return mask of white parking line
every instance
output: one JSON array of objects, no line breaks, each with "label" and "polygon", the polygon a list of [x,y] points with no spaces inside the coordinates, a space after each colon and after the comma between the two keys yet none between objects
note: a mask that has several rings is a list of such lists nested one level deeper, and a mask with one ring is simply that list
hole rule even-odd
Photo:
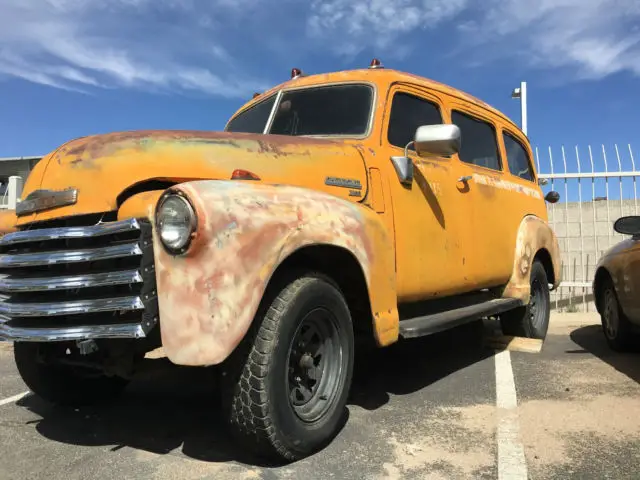
[{"label": "white parking line", "polygon": [[22,393],[0,400],[0,406],[1,406],[12,403],[18,401],[26,396],[32,392],[28,391],[27,391]]},{"label": "white parking line", "polygon": [[503,480],[527,480],[527,469],[523,446],[519,438],[519,428],[517,406],[517,397],[509,350],[496,351],[495,360],[496,386],[496,401],[498,412],[497,440],[498,446],[498,479]]}]

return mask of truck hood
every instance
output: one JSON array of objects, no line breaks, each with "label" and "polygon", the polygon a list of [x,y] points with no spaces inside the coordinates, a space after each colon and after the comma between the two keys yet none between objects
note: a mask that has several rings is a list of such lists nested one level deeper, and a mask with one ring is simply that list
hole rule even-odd
[{"label": "truck hood", "polygon": [[77,189],[77,202],[73,205],[65,206],[19,217],[18,224],[80,214],[114,211],[132,188],[147,181],[159,181],[147,185],[164,185],[168,182],[180,182],[205,179],[230,179],[234,169],[244,169],[256,174],[263,183],[282,183],[320,190],[356,202],[365,198],[367,189],[367,175],[361,146],[353,142],[287,136],[216,132],[182,131],[136,131],[99,135],[72,140],[45,157],[38,163],[25,183],[22,199],[37,190],[52,190]]}]

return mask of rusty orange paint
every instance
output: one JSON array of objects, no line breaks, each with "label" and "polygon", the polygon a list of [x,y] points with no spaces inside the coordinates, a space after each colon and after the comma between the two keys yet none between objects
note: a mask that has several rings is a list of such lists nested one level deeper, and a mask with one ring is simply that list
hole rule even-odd
[{"label": "rusty orange paint", "polygon": [[[114,211],[118,209],[117,196],[133,185],[148,180],[169,180],[179,182],[203,179],[229,179],[235,169],[246,169],[255,173],[266,183],[284,182],[331,193],[337,196],[358,201],[366,195],[367,178],[364,160],[357,145],[324,139],[297,138],[285,136],[268,136],[218,132],[165,131],[138,131],[87,137],[71,141],[37,164],[26,183],[23,197],[37,189],[78,188],[78,204],[18,218],[18,225],[74,214]],[[354,178],[362,183],[361,197],[348,197],[349,189],[325,185],[327,175]]]},{"label": "rusty orange paint", "polygon": [[123,220],[131,218],[146,218],[152,221],[154,214],[156,205],[159,198],[165,190],[153,190],[151,191],[141,192],[126,199],[122,204],[118,210],[118,220]]},{"label": "rusty orange paint", "polygon": [[205,365],[221,363],[242,339],[252,321],[267,284],[280,263],[300,248],[315,245],[326,245],[347,250],[356,258],[362,269],[370,294],[374,332],[380,345],[392,343],[398,337],[398,317],[395,289],[393,245],[375,213],[332,195],[299,187],[230,181],[198,181],[184,183],[174,188],[185,194],[194,207],[198,220],[197,237],[186,256],[173,256],[165,251],[156,234],[154,241],[162,343],[169,360],[184,365]]},{"label": "rusty orange paint", "polygon": [[562,275],[559,246],[555,233],[550,229],[547,223],[535,216],[529,215],[523,219],[519,226],[515,246],[515,260],[512,267],[512,271],[509,281],[504,288],[502,296],[512,298],[519,298],[528,304],[530,291],[530,283],[529,283],[531,268],[536,254],[542,250],[548,253],[552,261],[553,277],[553,287],[557,288],[561,281]]},{"label": "rusty orange paint", "polygon": [[13,232],[17,230],[16,225],[17,218],[15,214],[15,210],[0,210],[0,236]]},{"label": "rusty orange paint", "polygon": [[[299,77],[283,83],[246,102],[238,114],[282,89],[366,81],[375,90],[370,132],[358,138],[314,138],[222,132],[165,131],[121,132],[75,139],[57,148],[40,161],[27,180],[22,197],[38,189],[78,189],[78,203],[18,218],[18,227],[53,218],[96,212],[116,212],[119,219],[142,216],[153,219],[153,209],[162,189],[157,185],[173,185],[191,197],[205,221],[189,256],[175,258],[156,248],[163,339],[174,361],[187,364],[214,363],[225,357],[245,332],[266,283],[282,258],[304,244],[325,243],[349,250],[360,263],[367,280],[377,344],[388,345],[398,340],[398,304],[459,294],[485,288],[502,288],[503,296],[526,297],[528,274],[518,269],[543,248],[550,252],[556,279],[560,279],[558,242],[548,224],[546,207],[532,161],[533,181],[525,180],[509,171],[502,136],[505,131],[521,142],[530,158],[534,158],[527,137],[507,116],[478,99],[449,86],[417,76],[388,69],[365,69]],[[388,126],[393,96],[401,91],[434,103],[442,114],[442,123],[450,123],[454,109],[493,124],[504,170],[496,171],[462,162],[457,154],[450,157],[420,157],[410,151],[415,168],[412,186],[401,185],[389,157],[403,155],[404,147],[388,143]],[[261,181],[233,182],[228,179],[236,168],[254,172]],[[327,184],[327,177],[338,177],[361,183],[357,190]],[[127,197],[131,187],[153,181],[143,189],[152,190]],[[260,269],[250,269],[245,258],[259,262]],[[466,183],[458,181],[463,176],[473,179]],[[239,318],[238,324],[229,324],[230,318]]]}]

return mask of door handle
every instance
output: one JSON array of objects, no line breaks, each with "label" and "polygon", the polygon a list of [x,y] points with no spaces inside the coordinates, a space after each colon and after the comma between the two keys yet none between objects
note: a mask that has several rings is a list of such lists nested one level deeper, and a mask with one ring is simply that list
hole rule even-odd
[{"label": "door handle", "polygon": [[473,176],[471,175],[465,175],[467,176],[463,176],[458,179],[458,182],[463,182],[465,183],[473,179]]}]

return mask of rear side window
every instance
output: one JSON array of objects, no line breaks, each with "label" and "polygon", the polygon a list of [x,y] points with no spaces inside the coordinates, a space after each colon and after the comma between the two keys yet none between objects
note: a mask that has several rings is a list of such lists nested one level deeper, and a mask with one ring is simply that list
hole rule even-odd
[{"label": "rear side window", "polygon": [[492,125],[488,123],[457,111],[452,111],[452,123],[458,126],[461,130],[462,146],[459,155],[461,161],[475,165],[496,170],[501,170],[501,164],[499,156],[495,129]]},{"label": "rear side window", "polygon": [[396,93],[393,98],[389,122],[388,135],[388,140],[391,145],[403,148],[410,142],[414,140],[415,133],[418,127],[425,125],[442,124],[442,117],[439,109],[436,104],[407,93]]},{"label": "rear side window", "polygon": [[509,169],[512,174],[519,177],[530,181],[534,180],[529,156],[526,150],[519,141],[509,134],[503,131],[503,139],[505,147]]}]

